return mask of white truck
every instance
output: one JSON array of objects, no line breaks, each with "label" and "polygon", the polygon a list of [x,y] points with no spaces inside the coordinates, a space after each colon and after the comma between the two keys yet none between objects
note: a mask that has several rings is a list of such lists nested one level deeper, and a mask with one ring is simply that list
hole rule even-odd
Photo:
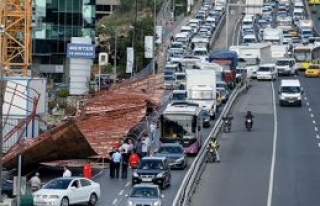
[{"label": "white truck", "polygon": [[288,31],[292,29],[292,17],[290,16],[278,16],[277,19],[277,23],[279,28],[280,28],[284,31]]},{"label": "white truck", "polygon": [[226,0],[214,0],[215,7],[216,6],[225,6],[226,4]]},{"label": "white truck", "polygon": [[272,42],[270,43],[275,44],[282,45],[283,43],[283,30],[281,28],[277,27],[273,28],[274,27],[265,27],[263,33],[263,41],[266,42]]},{"label": "white truck", "polygon": [[313,37],[313,24],[312,20],[308,19],[302,19],[300,20],[299,21],[299,26],[298,24],[299,29],[299,33],[302,40],[302,42],[308,42],[309,38],[312,37]]},{"label": "white truck", "polygon": [[246,14],[257,15],[257,14],[261,15],[262,13],[263,0],[246,0],[246,5],[252,5],[252,7],[249,7],[249,6],[245,8],[245,12]]},{"label": "white truck", "polygon": [[216,74],[214,70],[208,70],[188,69],[184,72],[186,72],[186,81],[187,99],[188,101],[193,102],[199,104],[200,107],[209,112],[211,118],[214,119],[216,116]]},{"label": "white truck", "polygon": [[286,45],[272,45],[271,48],[271,52],[272,62],[276,62],[278,59],[287,58],[291,55],[290,54],[288,50],[288,46]]},{"label": "white truck", "polygon": [[229,50],[231,51],[235,51],[237,53],[238,57],[238,65],[239,69],[246,69],[247,73],[247,78],[256,78],[256,73],[258,69],[260,64],[272,63],[271,50],[271,44],[269,43],[255,43],[253,44],[244,45],[236,46],[230,46]]}]

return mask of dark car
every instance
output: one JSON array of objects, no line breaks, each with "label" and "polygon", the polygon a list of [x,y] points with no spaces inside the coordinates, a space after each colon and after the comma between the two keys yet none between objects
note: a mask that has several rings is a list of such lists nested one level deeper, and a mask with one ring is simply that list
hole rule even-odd
[{"label": "dark car", "polygon": [[210,127],[210,121],[211,117],[210,116],[209,111],[205,110],[202,110],[203,122],[203,127]]},{"label": "dark car", "polygon": [[132,173],[132,185],[138,184],[141,183],[152,183],[160,186],[161,189],[164,189],[171,184],[171,176],[170,167],[168,161],[165,157],[144,157],[139,164],[138,168]]},{"label": "dark car", "polygon": [[10,198],[14,197],[13,196],[13,181],[9,180],[1,180],[2,194]]},{"label": "dark car", "polygon": [[183,169],[187,167],[187,165],[188,159],[186,154],[184,151],[183,147],[178,143],[165,143],[163,144],[162,144],[156,152],[157,152],[156,156],[159,157],[166,157],[169,163],[169,166],[172,168],[176,168]]}]

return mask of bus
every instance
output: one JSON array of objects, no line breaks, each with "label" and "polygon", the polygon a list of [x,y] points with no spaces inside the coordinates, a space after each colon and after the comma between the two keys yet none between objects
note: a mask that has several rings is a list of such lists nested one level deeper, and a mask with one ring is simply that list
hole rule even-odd
[{"label": "bus", "polygon": [[179,101],[177,102],[173,102],[169,104],[163,113],[160,117],[159,125],[160,133],[160,143],[180,143],[183,147],[185,152],[189,154],[197,154],[201,146],[201,142],[203,127],[203,121],[202,110],[198,104],[192,103],[185,101]]},{"label": "bus", "polygon": [[293,56],[298,64],[299,64],[299,69],[306,70],[309,66],[309,65],[319,61],[320,57],[320,46],[315,44],[310,44],[300,44],[296,45],[293,49]]},{"label": "bus", "polygon": [[320,5],[320,0],[309,0],[308,4],[309,2],[309,5]]}]

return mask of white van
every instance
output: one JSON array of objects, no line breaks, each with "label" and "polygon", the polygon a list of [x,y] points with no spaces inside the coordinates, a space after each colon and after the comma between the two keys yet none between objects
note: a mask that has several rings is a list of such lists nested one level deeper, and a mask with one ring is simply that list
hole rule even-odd
[{"label": "white van", "polygon": [[296,105],[300,107],[302,106],[302,97],[303,91],[301,88],[301,87],[300,83],[298,79],[283,79],[280,84],[278,93],[279,97],[279,102],[280,106],[289,105]]},{"label": "white van", "polygon": [[190,41],[189,42],[189,37],[187,33],[177,33],[175,37],[174,36],[174,41],[176,42],[180,42],[185,45],[188,45]]},{"label": "white van", "polygon": [[277,77],[277,73],[275,64],[261,64],[258,69],[257,74],[257,80],[275,80]]},{"label": "white van", "polygon": [[278,75],[291,75],[296,74],[296,73],[298,70],[298,65],[296,63],[294,58],[281,58],[276,60],[276,64]]}]

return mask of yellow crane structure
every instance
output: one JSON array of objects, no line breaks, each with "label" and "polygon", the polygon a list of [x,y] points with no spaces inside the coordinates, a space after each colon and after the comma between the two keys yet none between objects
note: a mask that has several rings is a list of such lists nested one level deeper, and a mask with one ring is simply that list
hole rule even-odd
[{"label": "yellow crane structure", "polygon": [[0,31],[1,35],[0,40],[0,66],[8,75],[9,73],[13,74],[12,71],[8,73],[9,70],[18,68],[22,68],[21,75],[26,77],[28,73],[28,69],[30,69],[32,57],[32,29],[31,25],[32,21],[32,0],[0,0]]}]

